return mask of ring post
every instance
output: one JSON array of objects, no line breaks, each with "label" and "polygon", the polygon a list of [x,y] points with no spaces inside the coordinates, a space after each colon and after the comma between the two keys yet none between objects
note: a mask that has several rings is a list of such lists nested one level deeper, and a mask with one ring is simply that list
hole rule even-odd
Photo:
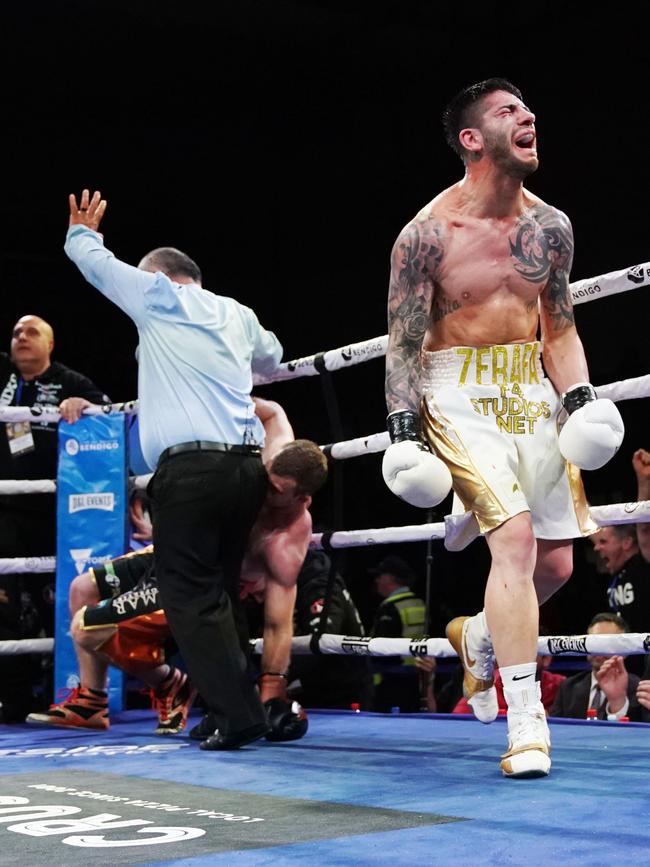
[{"label": "ring post", "polygon": [[[78,685],[78,664],[70,635],[69,588],[74,577],[125,552],[127,544],[127,468],[125,422],[122,414],[84,417],[73,425],[62,421],[59,425],[59,458],[57,488],[57,548],[55,634],[55,693],[62,688],[72,688]],[[121,672],[111,666],[109,674],[109,710],[122,711],[124,703],[124,679]]]}]

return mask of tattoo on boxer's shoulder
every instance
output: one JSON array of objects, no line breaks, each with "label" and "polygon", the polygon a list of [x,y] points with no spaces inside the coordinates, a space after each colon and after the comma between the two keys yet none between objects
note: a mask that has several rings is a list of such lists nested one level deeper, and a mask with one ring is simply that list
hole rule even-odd
[{"label": "tattoo on boxer's shoulder", "polygon": [[511,255],[515,261],[514,269],[528,281],[539,284],[546,284],[542,291],[542,302],[555,330],[562,330],[574,323],[571,295],[569,285],[569,276],[573,255],[573,236],[570,222],[562,212],[545,205],[540,205],[528,210],[518,223],[510,240]]},{"label": "tattoo on boxer's shoulder", "polygon": [[419,401],[419,356],[423,339],[430,321],[435,272],[443,256],[442,230],[438,221],[428,218],[411,222],[399,236],[393,248],[388,304],[388,324],[390,340],[387,361],[386,393],[389,406],[406,404],[415,408]]}]

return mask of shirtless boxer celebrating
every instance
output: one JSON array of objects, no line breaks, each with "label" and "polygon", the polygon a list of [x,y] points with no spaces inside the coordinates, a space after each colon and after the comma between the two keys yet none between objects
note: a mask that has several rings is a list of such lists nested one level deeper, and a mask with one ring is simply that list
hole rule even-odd
[{"label": "shirtless boxer celebrating", "polygon": [[[184,673],[164,663],[164,646],[171,634],[158,601],[158,591],[153,573],[153,547],[123,557],[73,580],[70,597],[74,615],[71,630],[79,660],[81,687],[63,703],[52,706],[48,713],[29,715],[27,722],[86,728],[108,728],[108,712],[105,688],[108,661],[138,677],[151,686],[154,705],[159,715],[158,734],[176,733],[183,729],[196,692]],[[324,483],[327,473],[327,460],[314,442],[294,439],[293,430],[281,405],[254,397],[256,412],[264,424],[266,444],[262,455],[270,477],[267,496],[250,535],[239,587],[240,598],[251,595],[264,602],[264,645],[259,686],[270,724],[269,740],[288,740],[302,737],[307,728],[307,718],[298,704],[286,698],[286,672],[289,664],[297,578],[311,539],[310,495]],[[212,749],[210,737],[216,728],[209,716],[191,732],[198,739],[207,739],[203,749]]]},{"label": "shirtless boxer celebrating", "polygon": [[[401,232],[392,251],[386,389],[391,444],[384,457],[383,475],[390,488],[409,503],[429,508],[448,494],[451,473],[455,493],[485,535],[492,556],[482,613],[452,620],[446,631],[465,668],[464,691],[478,719],[491,723],[498,711],[493,681],[494,655],[498,661],[508,705],[508,749],[500,763],[505,776],[543,776],[550,770],[550,739],[535,673],[539,606],[568,579],[572,570],[572,538],[593,533],[578,469],[598,469],[616,452],[623,438],[623,423],[613,402],[596,398],[574,321],[569,284],[574,239],[568,218],[523,188],[523,180],[538,168],[535,118],[516,87],[503,79],[490,79],[463,90],[448,106],[443,117],[447,141],[465,164],[465,178],[433,198]],[[559,434],[557,424],[568,417]]]}]

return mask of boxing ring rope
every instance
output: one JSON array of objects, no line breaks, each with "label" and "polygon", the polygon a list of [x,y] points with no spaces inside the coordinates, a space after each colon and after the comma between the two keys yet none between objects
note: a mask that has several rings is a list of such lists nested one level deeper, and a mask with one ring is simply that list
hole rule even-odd
[{"label": "boxing ring rope", "polygon": [[[344,531],[335,531],[331,533],[316,533],[312,535],[311,548],[319,549],[361,547],[379,544],[390,544],[410,542],[422,542],[445,539],[454,523],[462,520],[472,513],[449,515],[441,522],[386,528]],[[601,526],[643,523],[650,522],[650,501],[615,504],[590,508],[591,517]]]},{"label": "boxing ring rope", "polygon": [[[314,650],[314,635],[297,636],[292,639],[292,655],[306,655],[315,654],[382,657],[403,656],[449,658],[458,656],[447,639],[439,638],[376,638],[338,635],[322,633]],[[545,636],[538,639],[538,654],[581,656],[588,654],[611,655],[640,655],[650,653],[650,633],[620,633],[616,634],[565,636]],[[52,653],[54,646],[54,638],[0,641],[0,655],[13,655],[29,653]],[[261,654],[264,641],[260,638],[250,641],[252,652]]]},{"label": "boxing ring rope", "polygon": [[[324,633],[320,637],[315,651],[313,635],[297,636],[292,639],[292,655],[307,655],[314,654],[384,657],[400,656],[454,658],[458,656],[448,640],[443,638],[378,638],[336,635]],[[567,636],[545,636],[539,638],[537,652],[541,655],[563,655],[578,656],[590,654],[605,655],[641,655],[650,653],[650,633],[619,633],[615,634]],[[263,639],[251,640],[251,647],[256,654],[261,654],[263,647]]]}]

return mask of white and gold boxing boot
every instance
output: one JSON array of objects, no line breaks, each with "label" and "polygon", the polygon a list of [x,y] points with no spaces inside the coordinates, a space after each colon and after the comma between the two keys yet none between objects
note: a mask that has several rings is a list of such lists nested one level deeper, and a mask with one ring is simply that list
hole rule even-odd
[{"label": "white and gold boxing boot", "polygon": [[488,724],[494,721],[498,714],[498,700],[494,682],[495,659],[490,635],[483,610],[473,617],[463,616],[455,618],[446,626],[446,635],[462,663],[464,670],[463,693],[476,718],[483,723]]},{"label": "white and gold boxing boot", "polygon": [[501,758],[500,766],[505,776],[518,778],[525,777],[538,777],[548,775],[551,766],[550,751],[550,734],[543,705],[541,701],[541,686],[537,680],[523,689],[509,689],[504,685],[504,693],[508,707],[508,750]]}]

